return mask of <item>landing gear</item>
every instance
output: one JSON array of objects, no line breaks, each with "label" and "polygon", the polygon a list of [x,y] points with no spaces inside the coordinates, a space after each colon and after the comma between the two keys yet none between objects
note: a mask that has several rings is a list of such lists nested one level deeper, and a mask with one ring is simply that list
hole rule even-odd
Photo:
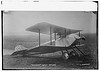
[{"label": "landing gear", "polygon": [[68,51],[66,52],[62,51],[62,57],[64,60],[68,60],[69,58],[73,58],[73,57],[77,56],[77,53],[73,51],[69,52]]},{"label": "landing gear", "polygon": [[77,55],[74,51],[72,51],[69,53],[70,57],[73,57]]},{"label": "landing gear", "polygon": [[69,54],[66,52],[65,51],[62,55],[62,58],[65,60],[69,59]]}]

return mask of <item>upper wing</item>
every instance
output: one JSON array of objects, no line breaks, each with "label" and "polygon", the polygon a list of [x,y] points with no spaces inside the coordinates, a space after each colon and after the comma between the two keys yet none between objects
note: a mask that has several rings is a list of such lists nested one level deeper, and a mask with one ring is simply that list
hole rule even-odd
[{"label": "upper wing", "polygon": [[51,24],[44,22],[40,22],[42,23],[39,23],[26,29],[28,31],[39,33],[39,32],[45,34],[50,34],[50,28],[51,30],[51,34],[54,33],[62,34],[62,35],[66,33],[67,35],[70,34],[75,33],[83,30],[77,30],[69,29],[62,27]]}]

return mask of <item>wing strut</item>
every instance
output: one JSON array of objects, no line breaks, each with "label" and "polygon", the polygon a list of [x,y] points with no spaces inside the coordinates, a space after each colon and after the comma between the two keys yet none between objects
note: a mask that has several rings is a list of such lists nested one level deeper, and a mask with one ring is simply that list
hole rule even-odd
[{"label": "wing strut", "polygon": [[79,55],[77,51],[73,48],[72,48],[75,53],[76,51],[77,55]]},{"label": "wing strut", "polygon": [[[79,38],[81,35],[79,30],[79,32]],[[80,42],[79,40],[79,44],[80,46]]]},{"label": "wing strut", "polygon": [[40,28],[39,30],[39,47],[40,45]]},{"label": "wing strut", "polygon": [[86,54],[84,53],[76,46],[75,46],[84,56]]},{"label": "wing strut", "polygon": [[50,45],[52,45],[52,34],[51,29],[52,29],[50,24]]},{"label": "wing strut", "polygon": [[54,34],[55,36],[55,42],[56,40],[56,33]]},{"label": "wing strut", "polygon": [[66,38],[66,28],[65,31],[65,35],[64,35]]},{"label": "wing strut", "polygon": [[79,38],[80,36],[80,30],[79,32]]}]

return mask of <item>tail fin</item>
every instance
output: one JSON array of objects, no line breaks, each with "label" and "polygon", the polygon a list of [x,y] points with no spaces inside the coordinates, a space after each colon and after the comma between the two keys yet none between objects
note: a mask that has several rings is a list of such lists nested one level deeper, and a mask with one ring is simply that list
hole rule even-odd
[{"label": "tail fin", "polygon": [[26,50],[28,49],[24,47],[25,46],[19,45],[15,47],[15,51],[10,55],[14,56],[12,55],[19,55],[17,54],[24,55]]},{"label": "tail fin", "polygon": [[28,48],[23,47],[25,46],[19,45],[15,47],[15,51],[27,50],[26,49]]}]

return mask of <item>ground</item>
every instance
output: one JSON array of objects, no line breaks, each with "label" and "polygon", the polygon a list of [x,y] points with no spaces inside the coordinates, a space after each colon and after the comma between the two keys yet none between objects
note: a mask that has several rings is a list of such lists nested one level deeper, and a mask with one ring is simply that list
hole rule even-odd
[{"label": "ground", "polygon": [[35,56],[31,56],[17,57],[13,57],[8,55],[4,55],[6,56],[3,56],[3,68],[6,69],[96,69],[96,68],[93,64],[93,58],[92,60],[90,56],[86,56],[82,57],[84,56],[78,58],[78,57],[69,58],[68,60],[63,60],[60,56],[60,55],[54,57],[54,56],[41,55]]}]

